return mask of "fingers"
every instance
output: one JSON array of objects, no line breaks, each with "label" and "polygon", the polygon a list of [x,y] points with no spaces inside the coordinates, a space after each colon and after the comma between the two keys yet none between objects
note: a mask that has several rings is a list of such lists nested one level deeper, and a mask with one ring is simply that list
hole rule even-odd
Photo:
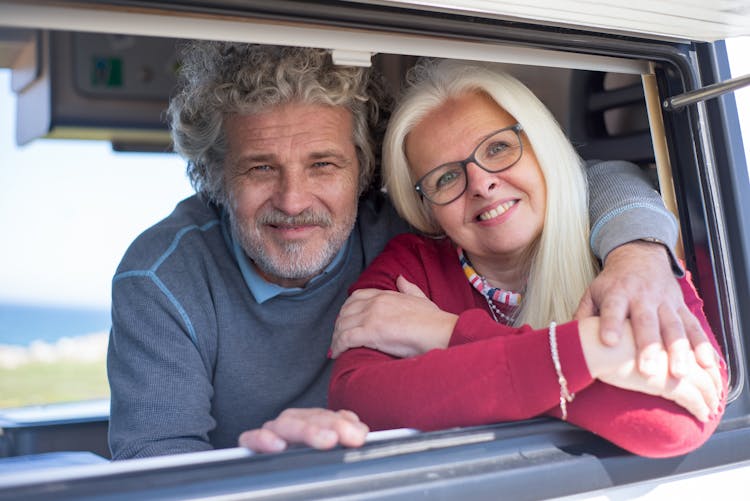
[{"label": "fingers", "polygon": [[714,347],[706,337],[705,339],[705,334],[702,330],[701,332],[704,336],[704,340],[696,342],[693,337],[689,335],[691,344],[693,347],[697,362],[704,368],[718,367],[720,358]]},{"label": "fingers", "polygon": [[360,347],[366,347],[374,349],[378,348],[373,337],[369,335],[365,329],[357,325],[347,326],[347,320],[337,321],[337,325],[334,332],[330,349],[330,358],[335,359],[348,349]]},{"label": "fingers", "polygon": [[394,300],[398,301],[399,299],[405,297],[399,292],[375,289],[362,289],[353,292],[347,299],[339,312],[338,319],[359,315],[368,310],[376,312],[380,309],[387,311],[390,310],[390,306]]},{"label": "fingers", "polygon": [[271,431],[263,428],[243,432],[238,439],[239,446],[247,448],[256,452],[265,453],[281,452],[287,448],[287,442]]},{"label": "fingers", "polygon": [[401,275],[398,275],[396,283],[397,287],[400,292],[414,296],[424,298],[428,298],[419,287],[409,281]]},{"label": "fingers", "polygon": [[723,398],[721,390],[717,391],[713,376],[709,371],[700,367],[692,360],[687,363],[691,366],[688,370],[689,374],[681,378],[672,378],[673,387],[668,393],[667,398],[670,398],[693,414],[700,421],[705,422],[715,416],[719,409]]},{"label": "fingers", "polygon": [[338,444],[349,447],[359,447],[365,442],[369,428],[361,422],[355,413],[346,410],[334,411],[317,408],[315,409],[288,409],[282,412],[276,419],[266,422],[261,429],[251,430],[241,434],[239,440],[240,446],[247,447],[257,452],[278,452],[293,444],[300,444],[323,450],[332,448]]},{"label": "fingers", "polygon": [[[621,294],[609,294],[602,303],[600,309],[600,337],[602,342],[607,346],[613,346],[619,342],[622,334],[622,326],[628,312],[628,300],[626,296]],[[637,326],[633,325],[634,329]]]},{"label": "fingers", "polygon": [[686,335],[695,353],[696,359],[699,364],[705,368],[714,367],[718,366],[719,357],[697,318],[692,313],[688,308],[681,308],[679,313],[683,324]]},{"label": "fingers", "polygon": [[718,405],[721,405],[723,403],[725,396],[724,388],[720,370],[718,366],[713,367],[704,369],[707,373],[714,387],[717,398]]},{"label": "fingers", "polygon": [[334,326],[329,356],[334,359],[349,348],[365,346],[376,348],[372,343],[373,339],[365,335],[363,327],[368,321],[368,310],[371,315],[376,304],[374,299],[381,297],[389,292],[375,289],[362,289],[354,292],[346,301],[342,307],[336,320]]},{"label": "fingers", "polygon": [[578,307],[573,317],[575,320],[579,320],[590,317],[595,316],[597,312],[597,309],[595,305],[592,297],[590,287],[585,292],[579,303]]},{"label": "fingers", "polygon": [[386,302],[395,294],[400,296],[403,294],[374,289],[363,289],[354,292],[346,301],[335,321],[329,356],[334,359],[349,348],[364,347],[379,349],[377,331],[376,327],[386,318],[383,310],[387,311],[391,309]]},{"label": "fingers", "polygon": [[712,411],[704,398],[703,394],[699,388],[689,383],[684,379],[675,380],[676,384],[674,390],[667,396],[676,403],[684,408],[696,417],[699,421],[704,422],[708,421]]},{"label": "fingers", "polygon": [[680,312],[686,335],[692,348],[694,356],[698,364],[706,370],[714,383],[721,400],[724,396],[724,388],[720,370],[721,360],[720,356],[712,344],[697,318],[686,308],[682,308]]},{"label": "fingers", "polygon": [[[445,314],[426,297],[419,288],[402,277],[398,277],[397,284],[401,291],[368,289],[355,291],[344,304],[335,323],[331,346],[330,357],[336,358],[347,349],[361,347],[371,348],[400,358],[414,356],[434,348],[447,346],[451,332],[445,330],[451,324],[444,319]],[[430,324],[440,324],[436,327]]]},{"label": "fingers", "polygon": [[333,411],[325,409],[287,409],[276,419],[267,423],[262,427],[272,431],[288,442],[304,444],[319,449],[328,449],[334,447],[339,441],[342,445],[351,446],[357,446],[363,444],[369,430],[352,411]]},{"label": "fingers", "polygon": [[682,319],[672,308],[662,305],[659,309],[659,323],[661,330],[662,339],[669,353],[669,368],[672,375],[679,378],[687,374],[689,357],[692,357],[692,348],[685,332]]},{"label": "fingers", "polygon": [[659,329],[659,320],[656,313],[656,309],[647,304],[640,302],[631,303],[631,324],[635,343],[638,354],[638,368],[641,373],[647,376],[658,374],[662,368],[660,364],[668,362],[659,354],[663,353],[662,338]]},{"label": "fingers", "polygon": [[671,374],[678,378],[687,375],[688,366],[691,361],[696,361],[701,368],[705,369],[713,384],[715,395],[721,396],[723,392],[723,383],[718,363],[719,357],[697,318],[685,307],[680,307],[677,313],[667,307],[663,307],[659,310],[663,341],[668,348],[670,369]]}]

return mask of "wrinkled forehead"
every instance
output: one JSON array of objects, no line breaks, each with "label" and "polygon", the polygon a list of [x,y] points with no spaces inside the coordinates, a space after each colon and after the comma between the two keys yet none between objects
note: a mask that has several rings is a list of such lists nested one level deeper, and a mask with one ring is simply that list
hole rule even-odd
[{"label": "wrinkled forehead", "polygon": [[272,107],[261,112],[250,114],[228,113],[223,120],[230,154],[235,157],[251,154],[258,155],[290,154],[294,152],[301,155],[306,155],[316,151],[338,150],[343,154],[349,153],[354,148],[351,113],[346,108],[326,105],[289,104]]}]

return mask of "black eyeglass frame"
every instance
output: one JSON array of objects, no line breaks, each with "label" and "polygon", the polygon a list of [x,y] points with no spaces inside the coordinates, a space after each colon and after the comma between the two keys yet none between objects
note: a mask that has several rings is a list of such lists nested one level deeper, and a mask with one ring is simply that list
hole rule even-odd
[{"label": "black eyeglass frame", "polygon": [[[496,130],[483,137],[472,152],[470,156],[461,161],[454,161],[443,163],[432,169],[421,177],[414,185],[414,189],[419,194],[422,199],[439,206],[448,205],[462,196],[468,187],[468,178],[467,167],[469,163],[473,163],[485,171],[491,173],[497,173],[502,172],[514,166],[523,157],[523,141],[521,135],[523,128],[520,122],[516,124]],[[518,138],[520,151],[518,157],[509,165],[498,170],[492,170],[487,168],[476,159],[476,153],[485,142],[486,140],[495,135],[506,130],[513,130]],[[464,175],[464,187],[459,194],[450,200],[445,202],[434,202],[422,187],[422,181],[436,171],[452,164],[460,164]]]}]

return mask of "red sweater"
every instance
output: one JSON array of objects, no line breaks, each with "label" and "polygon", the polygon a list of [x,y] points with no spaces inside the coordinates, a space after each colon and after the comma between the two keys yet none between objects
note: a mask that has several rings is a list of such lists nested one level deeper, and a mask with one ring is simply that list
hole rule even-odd
[{"label": "red sweater", "polygon": [[[329,406],[333,409],[352,409],[374,430],[407,427],[430,430],[526,419],[541,415],[560,417],[560,388],[551,358],[547,328],[535,330],[527,326],[516,328],[496,323],[490,314],[484,298],[470,285],[463,272],[452,243],[447,239],[430,239],[406,233],[393,239],[351,289],[372,288],[396,290],[395,280],[400,274],[415,284],[443,310],[460,316],[447,349],[437,349],[416,357],[401,359],[367,348],[350,349],[335,361],[329,392]],[[557,326],[558,347],[562,370],[576,399],[568,405],[568,421],[593,432],[634,453],[646,456],[663,457],[684,454],[700,446],[716,428],[724,408],[723,402],[718,415],[707,423],[701,423],[679,405],[662,398],[617,388],[595,380],[589,374],[582,351],[576,320]],[[714,346],[718,348],[702,310],[702,303],[688,278],[679,280],[687,305],[700,321]],[[725,396],[727,382],[726,365],[721,362]]]}]

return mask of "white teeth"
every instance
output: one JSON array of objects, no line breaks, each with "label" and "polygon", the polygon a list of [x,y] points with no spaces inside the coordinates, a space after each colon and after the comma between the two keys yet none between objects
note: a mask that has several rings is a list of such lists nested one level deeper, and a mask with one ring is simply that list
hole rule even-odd
[{"label": "white teeth", "polygon": [[486,221],[495,218],[501,215],[514,205],[517,201],[513,200],[504,203],[493,209],[483,213],[479,215],[479,220]]}]

